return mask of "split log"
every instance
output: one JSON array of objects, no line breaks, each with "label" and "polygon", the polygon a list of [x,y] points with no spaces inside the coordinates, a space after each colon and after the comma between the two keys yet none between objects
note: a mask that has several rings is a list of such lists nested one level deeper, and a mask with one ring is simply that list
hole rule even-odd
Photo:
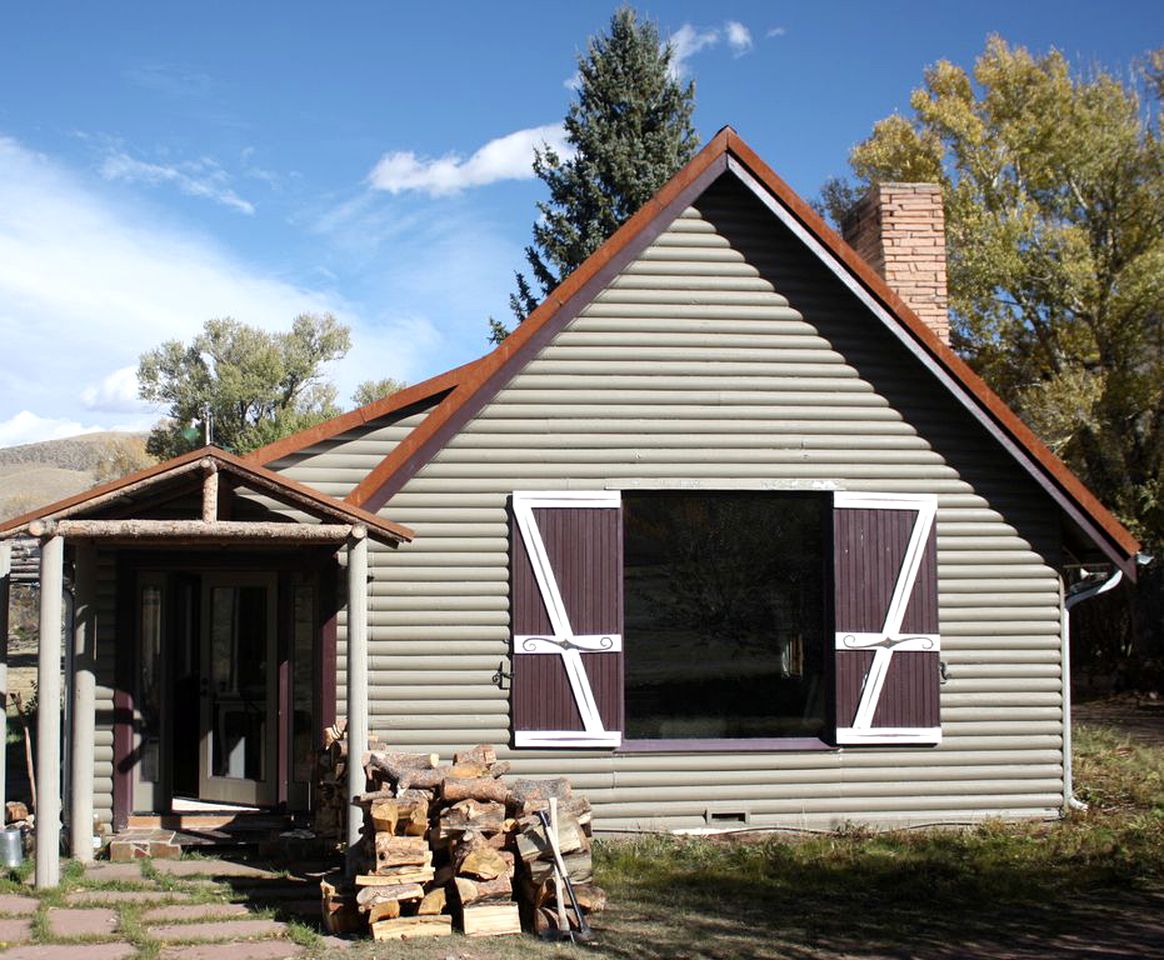
[{"label": "split log", "polygon": [[465,761],[467,762],[456,763],[445,769],[446,776],[462,779],[478,779],[491,777],[490,766],[482,763]]},{"label": "split log", "polygon": [[441,838],[459,835],[469,830],[474,830],[480,833],[498,833],[505,832],[510,824],[506,817],[506,805],[498,802],[483,802],[470,799],[458,802],[443,811],[440,815],[435,831],[436,835]]},{"label": "split log", "polygon": [[322,916],[324,927],[329,933],[342,934],[357,932],[362,926],[362,920],[358,912],[357,898],[353,891],[348,887],[322,879],[320,883]]},{"label": "split log", "polygon": [[449,767],[438,767],[432,769],[405,771],[401,779],[397,782],[398,792],[416,788],[430,790],[437,790],[447,778]]},{"label": "split log", "polygon": [[373,756],[379,762],[388,763],[399,768],[416,769],[430,769],[438,766],[440,759],[439,754],[433,753],[428,754],[399,752],[371,749],[369,753],[369,759],[365,763],[370,763]]},{"label": "split log", "polygon": [[500,876],[490,880],[475,880],[468,877],[459,876],[452,882],[456,893],[457,899],[462,906],[481,901],[497,899],[512,900],[513,886],[511,879],[507,876]]},{"label": "split log", "polygon": [[396,787],[398,792],[413,786],[432,788],[438,786],[445,775],[437,771],[445,768],[410,766],[398,763],[389,755],[369,754],[368,767],[375,775],[389,778]]},{"label": "split log", "polygon": [[510,772],[512,764],[508,761],[499,761],[489,765],[489,775],[495,778],[500,778]]},{"label": "split log", "polygon": [[385,886],[397,883],[413,883],[428,884],[434,881],[434,868],[429,866],[403,865],[405,866],[382,868],[373,874],[364,874],[357,878],[357,883],[362,886]]},{"label": "split log", "polygon": [[470,749],[462,752],[454,753],[453,760],[454,764],[469,762],[476,762],[487,766],[498,762],[495,748],[488,744],[479,744]]},{"label": "split log", "polygon": [[458,876],[466,876],[483,880],[492,880],[498,877],[511,877],[513,870],[513,854],[483,845],[473,847],[463,854],[460,848],[454,854],[454,865]]},{"label": "split log", "polygon": [[425,892],[419,883],[398,883],[391,885],[368,886],[361,888],[356,897],[356,901],[359,907],[366,909],[375,904],[389,901],[422,900]]},{"label": "split log", "polygon": [[522,808],[531,803],[547,804],[550,796],[556,797],[559,801],[561,810],[566,808],[564,802],[572,798],[572,789],[568,780],[564,778],[544,779],[546,780],[520,779],[510,785],[510,803],[513,807]]},{"label": "split log", "polygon": [[372,904],[369,909],[367,919],[370,924],[381,920],[390,919],[395,919],[401,915],[401,902],[398,900],[387,900]]},{"label": "split log", "polygon": [[534,907],[533,914],[533,927],[536,934],[541,935],[553,932],[565,932],[559,925],[560,921],[556,910],[546,906]]},{"label": "split log", "polygon": [[421,901],[417,911],[419,916],[433,916],[441,914],[445,909],[447,902],[447,895],[446,888],[442,885],[428,892]]},{"label": "split log", "polygon": [[[600,912],[606,907],[606,892],[592,882],[573,884],[574,893],[580,907],[586,914]],[[555,886],[551,880],[537,885],[522,886],[522,893],[535,907],[548,906],[556,906],[557,901]],[[562,900],[573,915],[573,909],[567,893]]]},{"label": "split log", "polygon": [[488,778],[462,779],[450,778],[444,780],[440,787],[442,800],[451,805],[463,800],[472,799],[483,801],[506,802],[510,789],[500,781]]},{"label": "split log", "polygon": [[403,941],[425,937],[447,936],[452,934],[452,918],[448,916],[416,916],[380,921],[371,925],[373,939],[379,942],[399,940]]},{"label": "split log", "polygon": [[[591,804],[587,798],[579,796],[575,796],[568,799],[558,801],[559,816],[572,816],[583,826],[588,826],[591,820],[592,812]],[[548,811],[549,807],[548,800],[531,800],[519,806],[513,803],[511,797],[510,808],[512,815],[520,821],[519,826],[522,827],[539,822],[536,816],[537,811]]]},{"label": "split log", "polygon": [[[593,878],[593,861],[589,851],[577,853],[563,857],[564,864],[567,876],[573,883],[580,884],[589,883]],[[554,865],[552,859],[528,862],[526,866],[531,881],[536,884],[551,882],[554,872]]]},{"label": "split log", "polygon": [[[525,862],[553,857],[552,850],[545,829],[540,822],[530,823],[526,819],[517,824],[521,830],[515,837],[517,852]],[[589,849],[589,842],[576,819],[571,816],[560,816],[558,835],[559,850],[563,855]]]},{"label": "split log", "polygon": [[376,790],[364,792],[353,799],[352,803],[367,809],[373,804],[385,800],[393,799],[396,794],[392,787],[383,787]]},{"label": "split log", "polygon": [[399,837],[386,833],[377,833],[375,837],[375,854],[377,871],[383,868],[407,865],[429,866],[432,861],[432,852],[425,837],[407,836]]},{"label": "split log", "polygon": [[462,912],[462,930],[466,936],[474,937],[522,933],[517,903],[465,907]]},{"label": "split log", "polygon": [[391,834],[403,834],[423,837],[428,828],[428,802],[421,800],[386,799],[377,801],[371,804],[369,812],[375,831]]},{"label": "split log", "polygon": [[17,801],[8,801],[5,805],[5,823],[10,823],[27,820],[29,816],[29,812],[28,808],[23,802]]},{"label": "split log", "polygon": [[432,789],[423,789],[410,786],[404,789],[398,789],[396,793],[397,799],[404,801],[424,801],[427,805],[433,800],[434,792]]}]

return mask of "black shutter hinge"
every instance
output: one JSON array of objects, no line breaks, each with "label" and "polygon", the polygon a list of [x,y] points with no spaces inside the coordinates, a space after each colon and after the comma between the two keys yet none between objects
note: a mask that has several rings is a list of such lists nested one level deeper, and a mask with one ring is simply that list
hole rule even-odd
[{"label": "black shutter hinge", "polygon": [[950,676],[948,666],[945,661],[939,660],[940,684],[944,685],[949,682]]},{"label": "black shutter hinge", "polygon": [[492,675],[491,682],[498,687],[498,689],[504,691],[510,688],[505,685],[508,680],[511,684],[512,678],[512,673],[504,671],[505,661],[500,660],[496,672]]}]

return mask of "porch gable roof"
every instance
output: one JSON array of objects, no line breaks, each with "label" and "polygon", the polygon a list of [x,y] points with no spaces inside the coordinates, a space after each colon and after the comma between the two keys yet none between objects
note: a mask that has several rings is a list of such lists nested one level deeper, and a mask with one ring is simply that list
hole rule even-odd
[{"label": "porch gable roof", "polygon": [[323,494],[305,485],[216,447],[208,446],[181,455],[0,523],[0,540],[27,534],[36,535],[47,526],[63,520],[78,520],[92,516],[94,512],[115,504],[133,503],[186,476],[216,472],[242,486],[267,496],[285,506],[301,511],[322,522],[362,526],[373,539],[394,546],[413,539],[414,531],[355,505]]}]

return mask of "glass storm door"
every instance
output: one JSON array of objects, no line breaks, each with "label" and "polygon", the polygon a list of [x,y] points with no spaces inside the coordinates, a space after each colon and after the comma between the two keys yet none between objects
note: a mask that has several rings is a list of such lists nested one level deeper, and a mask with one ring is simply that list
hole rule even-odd
[{"label": "glass storm door", "polygon": [[237,575],[204,578],[199,767],[199,798],[208,801],[260,805],[274,803],[277,790],[276,585],[273,575]]}]

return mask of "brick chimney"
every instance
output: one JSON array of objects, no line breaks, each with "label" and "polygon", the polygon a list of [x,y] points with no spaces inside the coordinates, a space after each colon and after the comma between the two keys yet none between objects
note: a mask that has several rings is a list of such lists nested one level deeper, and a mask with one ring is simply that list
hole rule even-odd
[{"label": "brick chimney", "polygon": [[883,183],[873,185],[869,191],[845,217],[842,223],[843,237],[855,250],[944,342],[949,343],[949,325],[943,205],[940,185],[931,183]]}]

